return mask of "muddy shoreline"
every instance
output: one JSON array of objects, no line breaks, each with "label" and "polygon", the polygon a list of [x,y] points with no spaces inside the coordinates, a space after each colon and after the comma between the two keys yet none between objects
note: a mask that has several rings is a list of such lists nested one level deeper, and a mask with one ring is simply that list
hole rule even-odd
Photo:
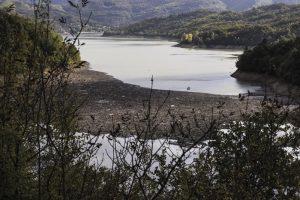
[{"label": "muddy shoreline", "polygon": [[238,70],[231,75],[231,76],[237,79],[237,80],[256,83],[260,83],[265,89],[265,91],[262,91],[254,93],[251,95],[262,96],[266,95],[263,93],[266,93],[268,97],[269,96],[277,96],[283,98],[283,97],[288,98],[294,98],[297,103],[300,99],[300,87],[290,84],[289,83],[285,81],[269,75],[250,72],[245,72]]},{"label": "muddy shoreline", "polygon": [[[114,124],[122,123],[125,115],[133,118],[138,115],[142,115],[145,110],[145,105],[149,99],[150,89],[125,83],[110,76],[104,73],[85,68],[76,70],[71,74],[70,79],[71,85],[79,97],[84,100],[79,113],[79,131],[87,131],[96,132],[100,130],[108,133]],[[168,129],[169,123],[168,111],[177,116],[184,116],[192,119],[194,114],[202,118],[211,119],[212,116],[217,116],[222,112],[227,120],[234,120],[240,118],[240,114],[246,110],[250,111],[256,109],[259,101],[254,97],[248,101],[239,101],[238,94],[234,96],[215,95],[202,93],[178,92],[176,91],[152,90],[152,109],[154,110],[159,107],[165,102],[158,115],[162,122],[161,132]]]}]

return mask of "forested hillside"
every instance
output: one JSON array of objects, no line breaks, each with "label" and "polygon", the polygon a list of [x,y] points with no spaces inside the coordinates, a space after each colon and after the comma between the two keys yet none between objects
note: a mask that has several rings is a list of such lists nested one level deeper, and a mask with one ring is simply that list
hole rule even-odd
[{"label": "forested hillside", "polygon": [[186,14],[175,15],[165,18],[157,18],[145,21],[127,27],[118,32],[117,30],[116,34],[148,36],[160,36],[180,39],[184,33],[188,34],[192,34],[192,39],[190,36],[190,42],[187,38],[182,38],[182,43],[188,43],[200,46],[212,46],[221,45],[226,46],[230,45],[235,46],[253,46],[259,43],[266,37],[269,41],[275,41],[282,37],[294,37],[300,34],[300,5],[291,5],[278,4],[257,8],[247,11],[241,13],[228,11],[219,13],[210,11],[202,10]]}]

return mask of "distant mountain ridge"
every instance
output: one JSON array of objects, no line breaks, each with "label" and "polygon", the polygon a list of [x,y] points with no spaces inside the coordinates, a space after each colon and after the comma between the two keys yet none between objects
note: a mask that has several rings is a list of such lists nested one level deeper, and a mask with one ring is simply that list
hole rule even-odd
[{"label": "distant mountain ridge", "polygon": [[[93,12],[91,20],[91,24],[99,24],[109,26],[122,26],[132,24],[147,19],[158,17],[166,17],[170,15],[192,12],[200,9],[204,9],[212,11],[223,11],[227,10],[240,11],[247,10],[255,7],[277,3],[296,4],[300,3],[300,0],[89,0],[89,4],[86,9],[86,16],[89,12]],[[67,0],[53,0],[52,12],[55,17],[64,16],[68,16],[68,18],[74,18],[76,15],[75,11],[70,7]],[[32,9],[31,0],[0,0],[0,6],[6,5],[10,3],[15,3],[16,5],[17,12],[27,16],[32,14]],[[75,3],[77,0],[73,0]]]},{"label": "distant mountain ridge", "polygon": [[[184,13],[189,12],[200,9],[206,9],[210,10],[219,11],[226,10],[226,5],[218,0],[89,0],[89,4],[85,9],[85,14],[88,15],[91,11],[93,14],[91,20],[92,22],[96,22],[103,25],[110,26],[119,26],[126,25],[141,21],[147,19],[155,17],[165,17],[174,14]],[[55,0],[53,2],[52,11],[55,16],[75,16],[76,14],[73,9],[69,5],[67,0]],[[30,1],[16,0],[0,0],[0,6],[7,5],[10,3],[16,3],[16,11],[24,15],[31,15],[33,11],[29,8],[32,7]],[[76,0],[72,1],[76,3]]]}]

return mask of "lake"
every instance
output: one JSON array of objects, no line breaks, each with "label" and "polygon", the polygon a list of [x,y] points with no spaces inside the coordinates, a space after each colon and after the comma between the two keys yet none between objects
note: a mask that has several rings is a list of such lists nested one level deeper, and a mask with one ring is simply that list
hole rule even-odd
[{"label": "lake", "polygon": [[86,43],[80,50],[82,58],[89,62],[92,70],[104,72],[126,83],[138,85],[144,87],[151,87],[151,76],[154,76],[154,89],[196,92],[227,95],[235,95],[249,91],[254,91],[261,88],[257,85],[253,85],[249,83],[240,82],[230,76],[235,70],[235,65],[238,55],[243,52],[236,50],[219,50],[197,49],[192,49],[173,47],[177,43],[171,41],[155,39],[131,38],[124,38],[96,37],[90,35],[81,37],[81,42]]}]

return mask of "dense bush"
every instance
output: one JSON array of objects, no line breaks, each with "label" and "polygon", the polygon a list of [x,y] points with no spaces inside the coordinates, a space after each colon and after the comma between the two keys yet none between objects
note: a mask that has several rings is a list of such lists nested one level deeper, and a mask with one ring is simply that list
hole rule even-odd
[{"label": "dense bush", "polygon": [[[77,108],[77,103],[67,86],[68,82],[66,78],[73,67],[78,66],[80,59],[78,51],[73,40],[63,41],[62,37],[53,32],[47,12],[47,1],[39,1],[36,20],[27,19],[10,13],[10,9],[0,11],[0,136],[0,192],[0,199],[58,199],[66,194],[53,193],[61,188],[61,191],[72,190],[77,183],[73,182],[66,187],[61,187],[61,182],[69,182],[69,177],[76,177],[77,171],[81,169],[84,162],[78,149],[80,139],[74,140],[75,119]],[[75,169],[74,164],[75,156],[77,160]]]},{"label": "dense bush", "polygon": [[250,50],[246,50],[239,58],[237,64],[237,68],[242,71],[253,72],[271,75],[287,81],[291,83],[296,85],[300,85],[300,37],[295,39],[283,39],[274,43],[269,43],[265,41],[261,43],[254,48]]}]

